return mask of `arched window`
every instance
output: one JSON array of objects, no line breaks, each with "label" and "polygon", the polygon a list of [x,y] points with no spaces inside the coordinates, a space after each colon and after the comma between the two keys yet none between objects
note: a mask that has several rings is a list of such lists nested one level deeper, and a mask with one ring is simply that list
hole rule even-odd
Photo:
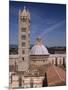
[{"label": "arched window", "polygon": [[65,61],[65,57],[63,57],[63,66],[65,67],[66,66]]},{"label": "arched window", "polygon": [[22,22],[26,22],[27,21],[27,17],[25,16],[21,17],[20,18]]},{"label": "arched window", "polygon": [[23,62],[24,61],[24,57],[22,57]]},{"label": "arched window", "polygon": [[57,67],[57,56],[55,59],[55,64]]},{"label": "arched window", "polygon": [[22,42],[22,47],[25,47],[26,43],[25,45],[25,42]]},{"label": "arched window", "polygon": [[26,39],[26,35],[22,35],[21,37],[23,41],[24,40]]},{"label": "arched window", "polygon": [[26,27],[22,27],[21,30],[22,32],[26,32]]}]

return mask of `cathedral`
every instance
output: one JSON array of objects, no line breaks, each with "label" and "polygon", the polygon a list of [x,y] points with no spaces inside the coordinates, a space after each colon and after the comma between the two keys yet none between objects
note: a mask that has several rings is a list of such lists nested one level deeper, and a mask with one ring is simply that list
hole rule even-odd
[{"label": "cathedral", "polygon": [[26,88],[41,87],[61,85],[65,85],[66,83],[66,73],[65,68],[66,58],[66,54],[51,54],[49,53],[47,48],[46,48],[44,44],[43,46],[43,42],[41,38],[42,37],[37,37],[37,38],[33,47],[30,50],[30,13],[24,6],[24,9],[23,10],[19,10],[18,25],[19,25],[18,32],[18,54],[12,55],[14,54],[10,55],[9,56],[9,87],[12,88]]}]

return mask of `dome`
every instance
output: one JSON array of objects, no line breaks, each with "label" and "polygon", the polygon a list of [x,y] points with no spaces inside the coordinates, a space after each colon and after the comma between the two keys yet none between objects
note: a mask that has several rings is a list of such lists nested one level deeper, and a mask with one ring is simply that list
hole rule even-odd
[{"label": "dome", "polygon": [[48,55],[49,54],[47,48],[43,45],[34,45],[32,48],[30,53],[32,54],[30,55]]},{"label": "dome", "polygon": [[36,41],[36,43],[32,48],[30,52],[31,55],[48,55],[49,54],[47,48],[41,43],[41,39],[39,38],[37,38]]}]

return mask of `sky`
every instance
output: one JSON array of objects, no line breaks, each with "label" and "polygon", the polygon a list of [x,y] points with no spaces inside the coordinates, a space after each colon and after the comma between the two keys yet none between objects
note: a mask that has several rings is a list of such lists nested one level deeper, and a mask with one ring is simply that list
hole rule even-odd
[{"label": "sky", "polygon": [[62,4],[55,4],[39,3],[26,2],[20,1],[22,2],[16,1],[10,1],[9,4],[9,44],[19,45],[18,44],[18,21],[19,9],[23,9],[25,5],[26,9],[28,9],[30,13],[30,44],[32,44],[32,46],[35,42],[36,38],[40,36],[42,38],[43,42],[43,44],[49,47],[54,46],[66,46],[66,5]]}]

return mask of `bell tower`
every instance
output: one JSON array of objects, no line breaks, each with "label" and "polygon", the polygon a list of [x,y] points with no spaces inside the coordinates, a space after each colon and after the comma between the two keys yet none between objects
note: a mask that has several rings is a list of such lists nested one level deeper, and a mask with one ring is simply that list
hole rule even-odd
[{"label": "bell tower", "polygon": [[27,71],[29,67],[29,55],[30,41],[30,14],[28,10],[26,10],[25,6],[23,10],[19,10],[19,32],[17,33],[19,33],[18,37],[19,35],[18,40],[18,48],[19,58],[18,67],[18,71]]}]

